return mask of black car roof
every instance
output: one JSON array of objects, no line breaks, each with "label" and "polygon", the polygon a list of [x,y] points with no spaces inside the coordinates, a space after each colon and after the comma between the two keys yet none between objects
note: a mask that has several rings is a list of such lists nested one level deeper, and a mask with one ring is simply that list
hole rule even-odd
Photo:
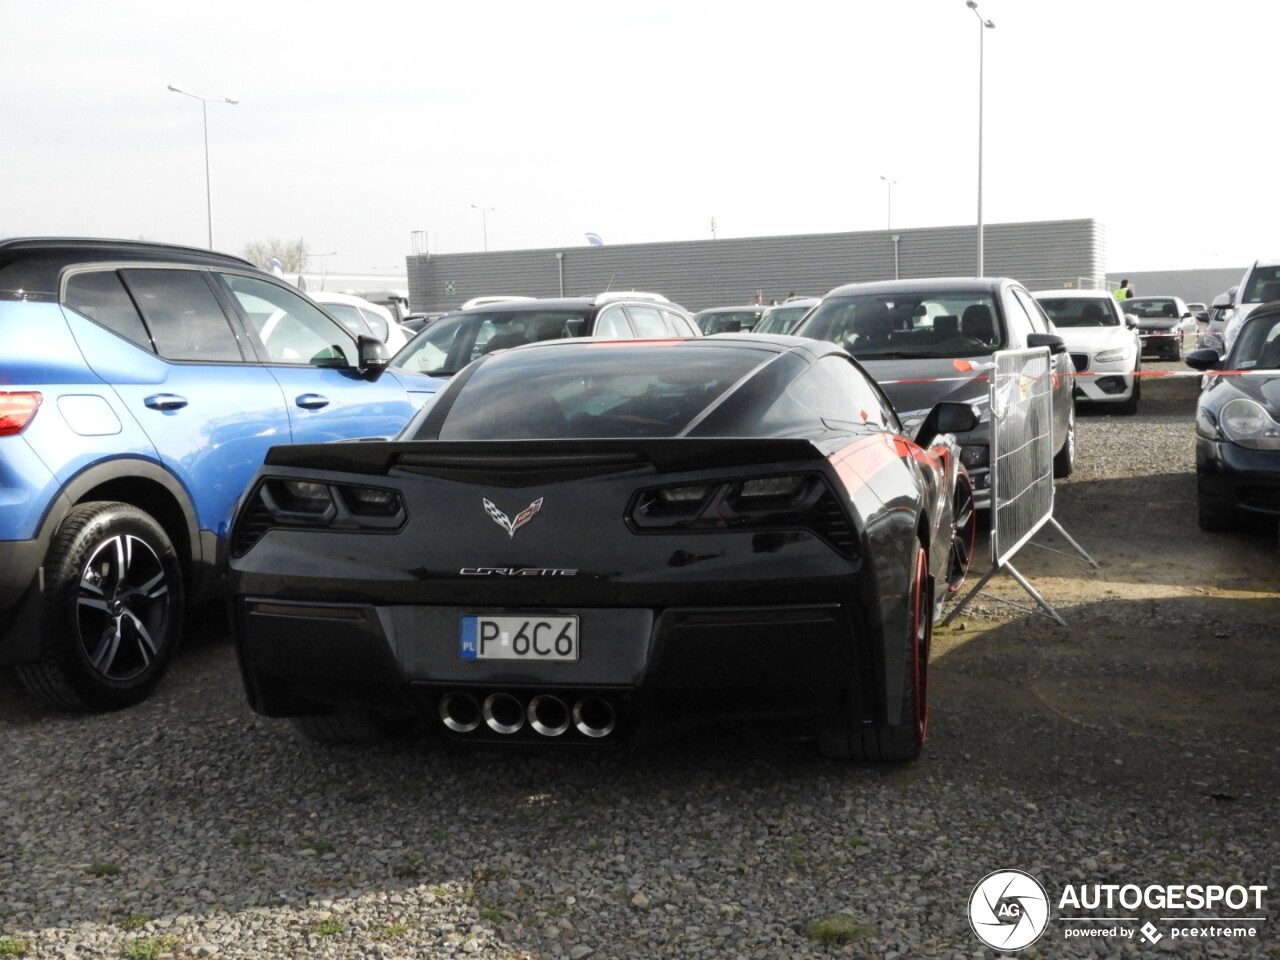
[{"label": "black car roof", "polygon": [[260,271],[258,267],[244,259],[210,250],[156,242],[75,237],[28,237],[0,239],[0,296],[13,295],[28,299],[56,296],[62,269],[83,263],[124,261],[167,262]]}]

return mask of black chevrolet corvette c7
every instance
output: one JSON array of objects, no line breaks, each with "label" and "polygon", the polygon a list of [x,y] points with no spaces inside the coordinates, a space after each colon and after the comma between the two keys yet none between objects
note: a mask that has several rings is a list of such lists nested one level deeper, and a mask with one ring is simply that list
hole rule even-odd
[{"label": "black chevrolet corvette c7", "polygon": [[922,426],[918,442],[906,438],[884,394],[844,351],[807,338],[740,336],[666,341],[557,341],[493,353],[462,370],[395,440],[273,447],[235,517],[229,573],[238,653],[250,703],[262,715],[291,718],[304,734],[319,740],[361,739],[418,723],[463,741],[604,746],[702,721],[757,723],[770,729],[813,732],[822,752],[832,757],[895,760],[915,758],[928,731],[927,677],[935,592],[959,586],[972,552],[972,491],[950,432],[972,429],[976,417],[967,404],[941,404]]}]

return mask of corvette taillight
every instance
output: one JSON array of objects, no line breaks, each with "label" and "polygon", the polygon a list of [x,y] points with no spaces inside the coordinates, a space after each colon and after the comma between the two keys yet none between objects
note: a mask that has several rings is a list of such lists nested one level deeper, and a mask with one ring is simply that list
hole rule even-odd
[{"label": "corvette taillight", "polygon": [[23,431],[35,415],[42,401],[42,395],[38,392],[0,392],[0,436],[16,435]]},{"label": "corvette taillight", "polygon": [[269,530],[274,528],[339,530],[354,532],[393,532],[402,526],[407,516],[401,496],[398,491],[355,484],[340,484],[267,477],[253,490],[238,519],[233,536],[232,553],[237,556],[243,555]]},{"label": "corvette taillight", "polygon": [[688,484],[644,489],[634,494],[627,515],[634,530],[641,533],[669,532],[680,529],[701,532],[722,532],[726,530],[751,530],[808,529],[843,553],[852,554],[856,548],[856,540],[845,509],[819,473],[805,473],[775,476],[727,479],[699,484]]}]

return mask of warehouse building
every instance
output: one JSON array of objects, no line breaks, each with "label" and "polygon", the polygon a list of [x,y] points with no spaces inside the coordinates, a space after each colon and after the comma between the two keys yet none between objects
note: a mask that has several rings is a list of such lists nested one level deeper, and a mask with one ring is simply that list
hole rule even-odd
[{"label": "warehouse building", "polygon": [[[721,305],[781,301],[791,294],[819,296],[843,283],[900,277],[973,276],[976,264],[976,227],[947,227],[601,246],[589,245],[562,248],[437,255],[410,255],[406,260],[411,309],[426,312],[449,310],[476,296],[515,295],[542,297],[593,295],[606,290],[654,290],[692,310]],[[1034,288],[1106,286],[1105,230],[1093,219],[1051,221],[987,224],[984,233],[984,274],[1014,277]]]}]

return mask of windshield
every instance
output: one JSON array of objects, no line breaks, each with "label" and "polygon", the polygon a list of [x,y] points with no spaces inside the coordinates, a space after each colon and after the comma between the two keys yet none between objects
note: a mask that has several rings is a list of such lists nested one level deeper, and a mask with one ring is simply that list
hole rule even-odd
[{"label": "windshield", "polygon": [[700,312],[694,315],[694,320],[705,335],[726,332],[735,332],[749,330],[755,325],[759,318],[760,311],[753,310],[726,311],[722,310],[709,310]]},{"label": "windshield", "polygon": [[786,334],[808,311],[810,306],[784,307],[771,308],[753,331],[761,333]]},{"label": "windshield", "polygon": [[1055,326],[1060,328],[1077,327],[1120,326],[1120,320],[1114,307],[1115,301],[1113,297],[1107,296],[1090,299],[1061,297],[1057,298],[1037,298],[1039,302],[1049,316]]},{"label": "windshield", "polygon": [[925,294],[886,294],[831,298],[817,305],[793,332],[797,335],[836,343],[860,359],[895,358],[943,358],[989,354],[1005,343],[1001,320],[990,295],[977,292],[950,293],[942,292]]},{"label": "windshield", "polygon": [[1255,304],[1280,300],[1280,265],[1264,266],[1259,265],[1250,271],[1241,301],[1243,303]]},{"label": "windshield", "polygon": [[1230,365],[1236,369],[1280,369],[1280,314],[1269,315],[1248,319],[1237,336],[1231,355]]},{"label": "windshield", "polygon": [[758,351],[711,347],[678,351],[668,346],[595,342],[567,352],[564,348],[524,351],[487,361],[468,379],[450,405],[438,436],[442,440],[674,437],[766,357]]},{"label": "windshield", "polygon": [[569,309],[540,309],[519,311],[488,311],[463,314],[440,320],[411,340],[392,360],[391,367],[411,373],[433,376],[451,376],[479,356],[525,343],[587,335],[585,311]]},{"label": "windshield", "polygon": [[1124,301],[1124,311],[1141,319],[1176,319],[1180,317],[1176,300],[1165,298],[1129,298]]}]

